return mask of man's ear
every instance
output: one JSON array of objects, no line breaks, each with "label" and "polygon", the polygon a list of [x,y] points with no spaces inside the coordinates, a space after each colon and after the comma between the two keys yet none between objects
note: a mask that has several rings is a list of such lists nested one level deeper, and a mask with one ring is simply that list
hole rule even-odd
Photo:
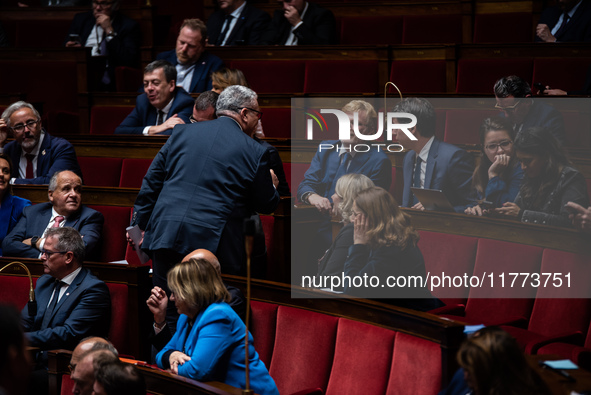
[{"label": "man's ear", "polygon": [[174,91],[176,87],[176,80],[173,79],[168,82],[169,86],[169,90],[171,93],[174,92]]},{"label": "man's ear", "polygon": [[49,190],[48,193],[48,197],[50,202],[53,203],[53,191]]},{"label": "man's ear", "polygon": [[73,261],[74,257],[73,252],[69,251],[65,253],[66,264],[71,264]]}]

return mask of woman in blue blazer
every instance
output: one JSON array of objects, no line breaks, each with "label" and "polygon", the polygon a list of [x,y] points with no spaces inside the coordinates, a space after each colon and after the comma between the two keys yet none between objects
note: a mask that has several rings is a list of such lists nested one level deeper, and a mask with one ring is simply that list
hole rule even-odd
[{"label": "woman in blue blazer", "polygon": [[[24,207],[31,205],[30,201],[19,197],[13,196],[10,181],[12,174],[12,163],[9,156],[3,153],[0,156],[0,246],[5,237],[14,227],[20,218],[22,214]],[[2,256],[2,249],[0,248],[0,256]]]},{"label": "woman in blue blazer", "polygon": [[[160,368],[167,369],[176,374],[201,381],[219,381],[235,387],[245,389],[245,347],[244,342],[245,326],[240,318],[227,303],[231,299],[220,277],[210,263],[203,259],[193,259],[175,265],[167,275],[168,285],[171,290],[171,298],[174,302],[180,315],[177,325],[177,330],[170,342],[156,355],[156,362]],[[266,367],[260,359],[252,344],[254,339],[249,333],[249,359],[250,387],[259,395],[279,395],[278,390]]]}]

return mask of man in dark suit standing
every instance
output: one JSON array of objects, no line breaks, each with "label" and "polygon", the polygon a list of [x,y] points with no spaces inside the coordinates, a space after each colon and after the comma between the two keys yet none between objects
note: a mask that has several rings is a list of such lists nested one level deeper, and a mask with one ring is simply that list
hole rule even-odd
[{"label": "man in dark suit standing", "polygon": [[200,19],[185,19],[182,24],[177,39],[175,50],[166,51],[157,55],[157,59],[161,60],[165,60],[175,66],[178,76],[176,83],[181,86],[189,93],[199,93],[212,89],[211,73],[220,69],[223,67],[223,62],[220,58],[205,51],[207,40],[207,27]]},{"label": "man in dark suit standing", "polygon": [[137,67],[140,60],[140,52],[141,32],[139,24],[132,19],[125,16],[118,12],[119,6],[119,0],[93,0],[92,5],[92,11],[76,14],[70,28],[65,43],[65,47],[92,47],[92,57],[103,57],[107,63],[97,65],[98,80],[95,87],[111,91],[114,87],[115,76],[114,72],[116,67],[120,66]]},{"label": "man in dark suit standing", "polygon": [[269,28],[264,37],[263,44],[270,45],[325,45],[336,44],[336,24],[334,16],[331,11],[323,8],[314,3],[303,0],[283,0],[283,9],[275,11]]},{"label": "man in dark suit standing", "polygon": [[219,0],[218,3],[220,9],[214,12],[209,18],[207,22],[207,26],[209,34],[209,44],[219,46],[244,45],[261,45],[263,37],[267,29],[270,22],[270,17],[267,13],[252,6],[244,0]]},{"label": "man in dark suit standing", "polygon": [[[415,115],[417,119],[417,123],[414,127],[405,129],[413,134],[416,140],[412,140],[401,130],[395,129],[397,141],[405,148],[409,150],[404,159],[403,171],[404,175],[404,182],[402,206],[423,210],[424,208],[411,191],[411,187],[442,190],[455,210],[463,213],[467,205],[473,203],[471,197],[471,184],[474,165],[472,156],[467,152],[450,144],[445,143],[435,138],[436,116],[434,108],[427,100],[420,98],[409,98],[404,100],[394,108],[393,112],[409,113]],[[396,123],[404,123],[397,119]]]},{"label": "man in dark suit standing", "polygon": [[[3,113],[0,122],[0,151],[10,156],[12,162],[16,170],[12,173],[17,175],[10,180],[11,184],[48,184],[51,177],[56,171],[71,170],[80,175],[82,174],[78,164],[74,148],[67,140],[49,135],[42,127],[40,114],[32,105],[23,101],[18,101],[9,106]],[[9,130],[14,133],[15,140],[5,145]]]},{"label": "man in dark suit standing", "polygon": [[90,256],[96,251],[99,244],[104,218],[102,214],[81,204],[82,199],[81,190],[82,183],[80,177],[74,173],[66,170],[54,174],[50,181],[48,194],[50,202],[42,203],[25,208],[21,218],[15,227],[5,238],[2,244],[2,248],[4,256],[39,258],[46,241],[45,235],[50,228],[71,227],[79,231],[83,238],[83,242],[86,247],[86,256]]},{"label": "man in dark suit standing", "polygon": [[[268,163],[269,157],[268,151],[249,136],[258,124],[260,110],[255,92],[243,86],[231,86],[222,92],[218,100],[216,120],[176,126],[174,132],[156,156],[145,177],[135,203],[132,224],[145,231],[141,247],[148,252],[153,262],[153,283],[169,293],[165,274],[190,251],[200,248],[214,251],[222,264],[222,272],[230,274],[243,274],[245,270],[246,254],[244,248],[243,220],[253,212],[271,213],[279,203],[279,196],[275,188]],[[176,318],[175,308],[170,304],[167,313],[167,323],[174,325]]]},{"label": "man in dark suit standing", "polygon": [[144,88],[145,92],[137,97],[135,108],[115,130],[115,134],[170,135],[174,125],[188,123],[191,115],[194,102],[192,98],[183,88],[176,85],[177,72],[174,66],[164,60],[156,60],[144,68]]},{"label": "man in dark suit standing", "polygon": [[34,375],[36,385],[46,383],[47,350],[56,349],[64,349],[73,350],[79,341],[89,336],[107,337],[109,331],[111,314],[111,303],[109,291],[105,283],[96,278],[88,269],[82,266],[85,254],[85,246],[81,236],[75,229],[68,227],[48,229],[41,257],[44,268],[44,275],[37,280],[35,291],[38,307],[36,316],[31,316],[27,307],[22,310],[22,323],[30,346],[38,347],[41,351],[37,357],[38,374]]},{"label": "man in dark suit standing", "polygon": [[539,22],[536,28],[536,41],[551,42],[591,42],[591,1],[587,0],[559,0],[558,5],[547,8],[542,12]]}]

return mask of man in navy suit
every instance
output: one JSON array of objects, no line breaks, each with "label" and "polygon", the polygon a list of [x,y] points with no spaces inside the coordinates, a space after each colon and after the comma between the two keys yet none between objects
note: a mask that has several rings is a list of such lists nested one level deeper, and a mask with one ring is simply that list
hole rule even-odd
[{"label": "man in navy suit", "polygon": [[50,181],[48,194],[50,202],[37,204],[25,208],[21,218],[15,227],[5,238],[2,244],[2,248],[4,256],[39,258],[46,242],[45,235],[50,228],[59,227],[72,227],[81,233],[86,249],[86,256],[93,256],[99,244],[104,218],[102,214],[81,204],[82,197],[81,192],[81,178],[73,172],[65,170],[54,174]]},{"label": "man in navy suit", "polygon": [[436,116],[434,108],[427,100],[420,98],[407,98],[397,105],[393,111],[416,115],[417,123],[414,127],[405,129],[413,134],[416,140],[412,140],[403,131],[396,129],[396,137],[398,141],[404,148],[409,150],[404,159],[403,171],[404,175],[403,201],[401,206],[424,210],[424,208],[411,191],[412,185],[419,188],[443,190],[456,212],[463,212],[467,206],[473,202],[471,198],[471,183],[474,164],[472,156],[467,152],[450,144],[445,143],[435,138]]},{"label": "man in navy suit", "polygon": [[141,32],[139,24],[132,19],[125,16],[118,12],[119,0],[94,0],[92,4],[92,11],[76,14],[69,30],[65,45],[67,47],[92,47],[92,57],[103,57],[106,61],[105,65],[99,68],[96,84],[96,88],[107,89],[114,88],[115,75],[114,71],[117,66],[138,67],[140,59],[140,50]]},{"label": "man in navy suit", "polygon": [[331,11],[321,7],[314,3],[303,0],[283,0],[283,9],[275,11],[269,28],[265,34],[263,44],[270,45],[325,45],[336,44],[336,24],[334,16]]},{"label": "man in navy suit", "polygon": [[46,384],[46,368],[47,359],[46,350],[57,349],[73,350],[79,341],[89,336],[107,337],[110,328],[111,308],[110,294],[106,284],[95,277],[90,270],[82,266],[85,254],[85,246],[81,236],[75,229],[68,227],[48,229],[41,257],[45,274],[37,280],[35,291],[38,308],[35,316],[30,315],[28,307],[22,310],[22,322],[29,345],[40,348],[41,352],[37,357],[37,368],[40,372],[33,376],[40,385]]},{"label": "man in navy suit", "polygon": [[[42,127],[40,114],[32,105],[23,101],[18,101],[9,106],[3,113],[0,122],[0,151],[10,156],[12,163],[18,171],[13,172],[16,176],[10,180],[11,184],[48,184],[51,177],[56,171],[71,170],[80,175],[82,174],[78,164],[74,148],[67,140],[49,135]],[[15,140],[5,145],[9,129],[14,133]]]},{"label": "man in navy suit", "polygon": [[223,62],[220,58],[205,51],[207,40],[207,27],[200,19],[187,19],[183,21],[177,38],[175,50],[166,51],[157,55],[157,59],[167,61],[176,67],[178,78],[176,83],[181,86],[189,93],[199,93],[212,89],[211,73],[220,69],[223,67]]},{"label": "man in navy suit", "polygon": [[558,5],[547,8],[542,12],[539,22],[536,28],[536,41],[551,42],[591,42],[591,1],[587,0],[559,0]]},{"label": "man in navy suit", "polygon": [[[258,124],[260,110],[255,92],[243,86],[232,86],[225,89],[217,100],[217,120],[177,126],[172,135],[156,156],[145,177],[135,203],[132,224],[145,231],[142,246],[151,256],[153,263],[153,284],[170,293],[167,286],[166,275],[169,269],[191,251],[200,248],[214,252],[222,264],[222,272],[230,274],[243,274],[245,270],[246,255],[244,248],[243,218],[250,216],[252,212],[271,213],[280,201],[271,176],[268,151],[249,136]],[[174,325],[177,315],[173,304],[169,304],[167,323]]]},{"label": "man in navy suit", "polygon": [[244,0],[219,0],[218,2],[220,9],[214,12],[209,18],[207,22],[207,26],[209,34],[208,42],[213,45],[220,46],[243,45],[261,45],[263,36],[267,29],[271,18],[267,13],[252,6]]},{"label": "man in navy suit", "polygon": [[144,68],[144,88],[145,92],[137,97],[135,108],[115,130],[115,134],[170,135],[175,125],[188,123],[192,112],[194,102],[192,97],[182,88],[176,86],[177,71],[170,63],[164,60],[156,60]]}]

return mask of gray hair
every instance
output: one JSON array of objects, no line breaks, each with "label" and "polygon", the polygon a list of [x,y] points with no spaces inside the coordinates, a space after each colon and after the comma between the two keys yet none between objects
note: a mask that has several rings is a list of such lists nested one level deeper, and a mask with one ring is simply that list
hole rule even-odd
[{"label": "gray hair", "polygon": [[195,100],[194,106],[196,110],[200,111],[204,111],[211,107],[216,108],[217,101],[219,97],[219,93],[212,91],[205,91],[198,96]]},{"label": "gray hair", "polygon": [[71,170],[58,170],[60,171],[56,171],[52,176],[49,183],[48,190],[51,191],[55,191],[57,187],[57,181],[59,174],[60,174],[67,171],[75,174],[80,178],[81,182],[82,180],[79,175],[74,172]]},{"label": "gray hair", "polygon": [[37,118],[37,119],[41,119],[39,112],[35,109],[33,105],[24,101],[17,101],[9,106],[2,114],[2,118],[6,123],[9,128],[11,126],[10,122],[10,118],[14,112],[18,111],[22,108],[27,108],[31,109]]},{"label": "gray hair", "polygon": [[72,251],[79,265],[82,265],[85,255],[85,245],[79,232],[73,228],[69,227],[59,227],[57,228],[49,228],[45,234],[45,238],[54,237],[57,239],[57,244],[56,248],[60,251]]},{"label": "gray hair", "polygon": [[531,87],[526,81],[519,77],[514,75],[511,75],[500,79],[495,83],[494,88],[494,92],[495,96],[501,98],[505,98],[511,95],[516,98],[523,98],[528,96],[532,94]]},{"label": "gray hair", "polygon": [[234,113],[239,113],[242,108],[255,106],[257,101],[257,94],[252,89],[238,85],[234,85],[225,89],[219,96],[216,107],[216,115],[230,115]]}]

